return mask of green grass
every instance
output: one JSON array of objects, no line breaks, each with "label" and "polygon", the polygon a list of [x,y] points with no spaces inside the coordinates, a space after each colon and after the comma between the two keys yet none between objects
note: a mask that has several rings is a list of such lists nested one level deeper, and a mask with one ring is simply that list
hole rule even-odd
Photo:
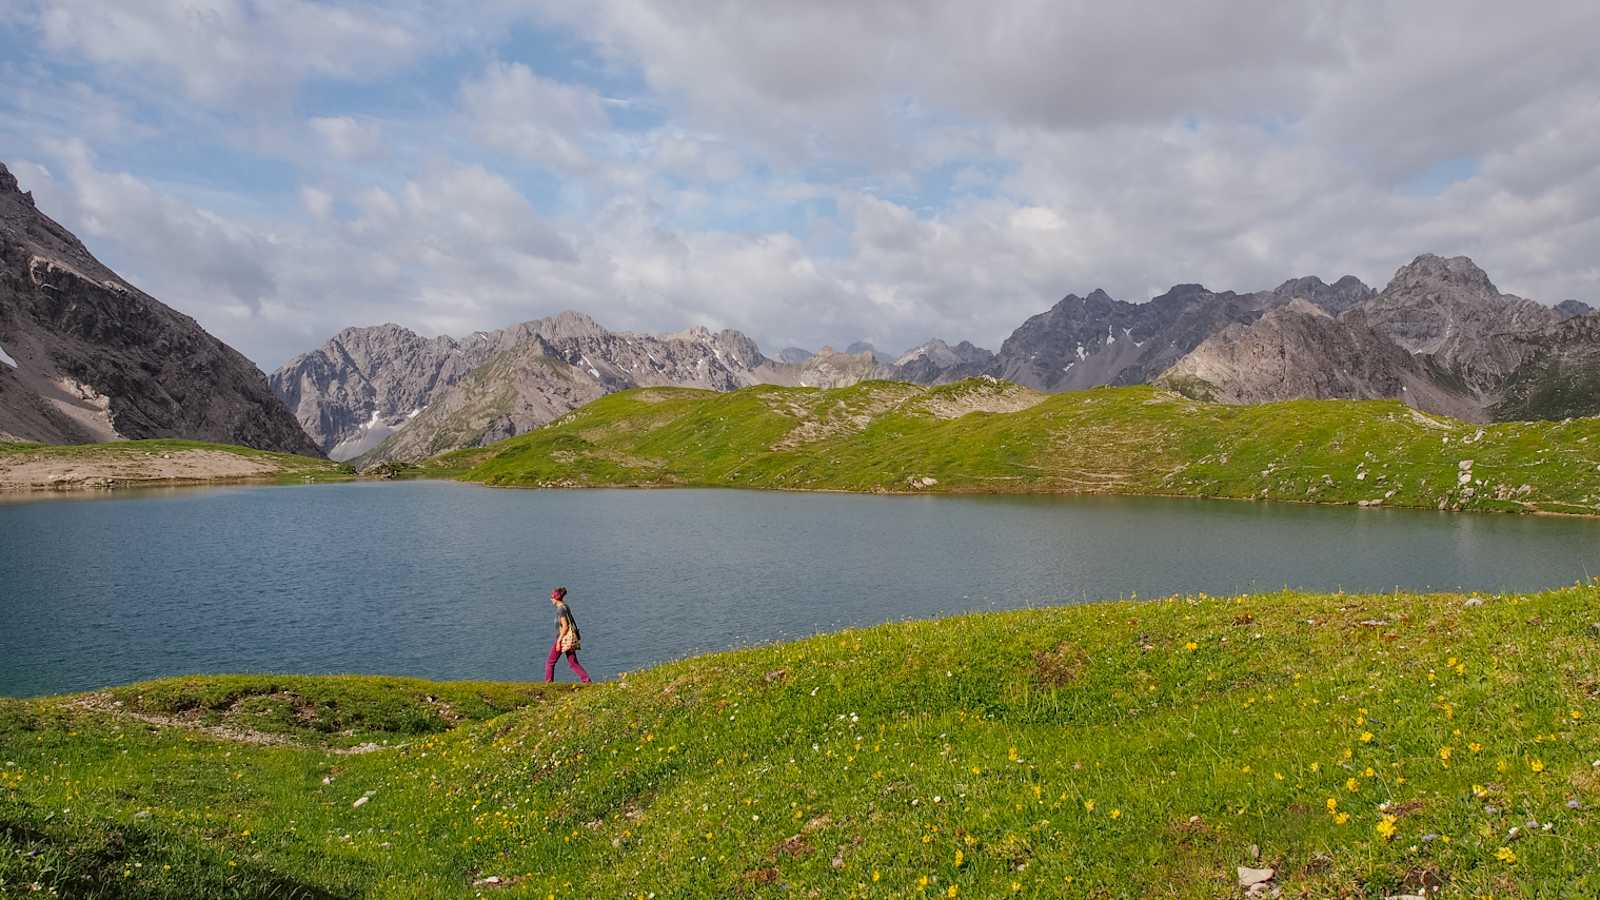
[{"label": "green grass", "polygon": [[[349,480],[356,474],[352,467],[325,459],[262,450],[241,446],[192,440],[163,438],[75,445],[51,445],[32,443],[0,443],[0,456],[21,456],[91,462],[97,460],[112,460],[129,456],[148,456],[197,450],[223,452],[274,465],[278,471],[264,479],[288,482]],[[119,483],[130,483],[123,479]]]},{"label": "green grass", "polygon": [[[1203,897],[1236,896],[1234,867],[1251,864],[1253,844],[1287,896],[1380,897],[1440,884],[1446,897],[1597,896],[1600,880],[1600,588],[1581,587],[1533,595],[1268,595],[1119,602],[893,624],[677,662],[583,690],[372,679],[192,678],[137,685],[103,695],[0,702],[0,895],[25,895],[32,883],[69,897],[469,897],[488,875],[511,881],[508,897],[906,897]],[[286,737],[287,746],[263,746],[131,717],[162,714]],[[359,739],[383,748],[353,756],[332,752]]]},{"label": "green grass", "polygon": [[[1246,406],[1206,403],[1146,385],[1039,396],[1007,384],[976,380],[935,388],[875,382],[834,390],[758,387],[727,393],[658,388],[628,391],[600,399],[541,429],[480,449],[443,455],[428,464],[471,481],[508,486],[707,486],[850,491],[1122,493],[1523,512],[1600,514],[1600,419],[1475,425],[1419,414],[1394,401],[1302,401]],[[1014,408],[949,417],[938,409]],[[1459,481],[1466,460],[1472,461],[1468,483]]]}]

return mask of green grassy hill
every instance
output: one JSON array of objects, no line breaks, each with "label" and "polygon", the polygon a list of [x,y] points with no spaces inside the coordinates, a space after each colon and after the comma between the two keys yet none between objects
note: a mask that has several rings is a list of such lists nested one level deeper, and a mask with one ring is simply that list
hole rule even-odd
[{"label": "green grassy hill", "polygon": [[993,381],[974,380],[932,389],[877,381],[835,390],[758,387],[722,394],[683,389],[641,389],[604,397],[536,431],[484,448],[444,455],[428,466],[486,484],[528,486],[691,485],[871,491],[1125,493],[1485,510],[1595,514],[1600,511],[1600,419],[1477,426],[1426,415],[1391,401],[1304,401],[1248,406],[1214,405],[1146,386],[1046,395]]},{"label": "green grassy hill", "polygon": [[230,677],[175,679],[79,697],[0,701],[0,895],[103,897],[825,897],[1237,897],[1236,866],[1270,867],[1285,897],[1378,897],[1440,888],[1446,897],[1600,896],[1600,589],[1582,587],[1530,596],[1277,595],[1121,602],[888,625],[673,663],[587,689],[417,682],[395,679]]}]

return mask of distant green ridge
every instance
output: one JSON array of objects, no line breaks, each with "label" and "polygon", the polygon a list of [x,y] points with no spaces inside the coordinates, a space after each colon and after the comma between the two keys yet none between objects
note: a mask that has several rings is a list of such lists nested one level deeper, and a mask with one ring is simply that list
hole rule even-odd
[{"label": "distant green ridge", "polygon": [[425,466],[480,483],[510,486],[702,486],[878,492],[1116,493],[1524,512],[1600,514],[1600,419],[1474,425],[1417,412],[1396,401],[1301,401],[1245,406],[1206,403],[1146,385],[1044,395],[1003,382],[979,379],[933,388],[877,381],[836,390],[755,387],[729,393],[657,388],[631,390],[601,398],[544,427],[490,446],[437,456]]}]

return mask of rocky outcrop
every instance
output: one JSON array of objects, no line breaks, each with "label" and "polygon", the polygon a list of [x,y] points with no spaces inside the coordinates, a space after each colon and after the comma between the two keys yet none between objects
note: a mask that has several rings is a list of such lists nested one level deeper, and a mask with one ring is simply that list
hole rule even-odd
[{"label": "rocky outcrop", "polygon": [[803,363],[787,372],[777,373],[769,383],[808,387],[828,388],[845,387],[869,380],[900,380],[892,364],[885,364],[873,351],[839,352],[825,345]]},{"label": "rocky outcrop", "polygon": [[995,362],[998,376],[1025,386],[1048,391],[1074,390],[1104,385],[1123,385],[1149,382],[1208,337],[1230,324],[1252,322],[1261,315],[1261,295],[1240,295],[1232,292],[1214,293],[1197,284],[1178,285],[1146,303],[1137,304],[1116,300],[1099,289],[1084,297],[1069,294],[1048,311],[1027,320],[1003,344]]},{"label": "rocky outcrop", "polygon": [[1263,305],[1270,306],[1279,305],[1297,299],[1303,299],[1333,316],[1338,316],[1374,296],[1378,293],[1353,275],[1345,275],[1330,286],[1316,276],[1305,276],[1288,280],[1265,294]]},{"label": "rocky outcrop", "polygon": [[621,387],[565,361],[543,336],[535,332],[525,340],[491,357],[488,362],[442,392],[435,400],[359,460],[363,468],[388,461],[413,461],[453,449],[480,446],[510,437],[555,420],[567,412]]},{"label": "rocky outcrop", "polygon": [[1508,376],[1526,360],[1530,346],[1519,338],[1552,326],[1564,317],[1555,309],[1523,298],[1501,293],[1482,269],[1465,256],[1447,258],[1425,253],[1400,269],[1381,293],[1353,307],[1347,315],[1360,315],[1366,325],[1415,354],[1426,355],[1485,398],[1493,395]]},{"label": "rocky outcrop", "polygon": [[1600,330],[1584,304],[1571,300],[1554,309],[1498,290],[1483,270],[1466,257],[1446,258],[1425,254],[1399,269],[1384,291],[1361,298],[1359,281],[1339,291],[1344,279],[1324,292],[1315,279],[1298,279],[1273,290],[1272,295],[1308,295],[1268,313],[1256,325],[1228,327],[1173,366],[1159,381],[1192,394],[1235,404],[1301,398],[1400,398],[1418,408],[1467,420],[1556,417],[1600,413]]},{"label": "rocky outcrop", "polygon": [[1567,299],[1558,304],[1553,309],[1564,319],[1595,314],[1596,309],[1588,304],[1576,299]]},{"label": "rocky outcrop", "polygon": [[346,460],[370,451],[462,378],[486,362],[495,350],[499,336],[480,332],[460,341],[444,336],[428,339],[395,324],[343,330],[317,350],[293,358],[269,378],[273,391],[294,414],[307,433],[333,459]]},{"label": "rocky outcrop", "polygon": [[1539,333],[1521,337],[1525,361],[1506,378],[1492,409],[1494,417],[1501,420],[1557,419],[1600,415],[1600,316],[1591,314],[1571,317]]},{"label": "rocky outcrop", "polygon": [[1449,378],[1427,358],[1414,355],[1357,321],[1343,321],[1307,299],[1298,298],[1271,310],[1251,325],[1233,324],[1207,339],[1160,377],[1156,383],[1198,399],[1237,404],[1250,404],[1295,399],[1399,399],[1422,410],[1468,420],[1483,419],[1483,410],[1469,393],[1448,388]]},{"label": "rocky outcrop", "polygon": [[246,358],[202,329],[195,321],[150,297],[101,264],[75,236],[37,209],[9,171],[0,164],[0,355],[0,436],[49,443],[76,443],[174,436],[318,456],[318,448],[274,396],[264,375]]},{"label": "rocky outcrop", "polygon": [[893,362],[897,378],[914,383],[927,385],[944,384],[993,373],[997,358],[993,352],[964,341],[951,348],[944,340],[933,339],[906,352]]},{"label": "rocky outcrop", "polygon": [[892,365],[893,361],[891,357],[879,351],[871,342],[863,341],[854,341],[845,348],[844,353],[851,355],[867,354],[873,357],[874,361],[882,365]]}]

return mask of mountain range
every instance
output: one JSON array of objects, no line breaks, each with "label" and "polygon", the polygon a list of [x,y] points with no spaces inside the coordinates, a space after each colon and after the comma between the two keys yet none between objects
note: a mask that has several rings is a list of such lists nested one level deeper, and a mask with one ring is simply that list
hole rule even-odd
[{"label": "mountain range", "polygon": [[570,312],[458,341],[423,337],[394,325],[344,330],[320,349],[297,357],[271,376],[271,384],[320,447],[333,457],[368,463],[416,460],[444,450],[481,445],[538,427],[606,393],[633,387],[676,385],[723,391],[754,384],[839,387],[877,378],[932,385],[987,375],[1046,392],[1153,382],[1197,398],[1237,404],[1293,399],[1401,399],[1420,410],[1472,421],[1600,413],[1600,318],[1578,300],[1551,307],[1501,292],[1469,258],[1424,255],[1401,267],[1381,292],[1348,275],[1330,284],[1312,275],[1288,280],[1273,289],[1241,294],[1182,283],[1143,304],[1117,300],[1100,290],[1068,297],[1022,323],[996,351],[934,339],[892,358],[861,341],[841,351],[786,348],[773,360],[740,332],[698,329],[667,335],[613,333],[586,316]]},{"label": "mountain range", "polygon": [[696,328],[669,334],[618,333],[575,311],[463,337],[426,337],[394,324],[346,329],[266,377],[243,356],[99,263],[76,237],[45,215],[0,164],[0,439],[69,443],[148,437],[187,437],[371,463],[417,460],[445,450],[481,445],[543,425],[600,396],[633,387],[680,386],[726,391],[757,384],[840,388],[876,378],[932,385],[988,376],[1046,392],[1151,382],[1199,399],[1238,404],[1302,398],[1401,399],[1418,409],[1472,421],[1569,417],[1600,414],[1600,315],[1576,299],[1549,306],[1502,292],[1468,257],[1417,256],[1378,291],[1347,275],[1329,284],[1314,276],[1290,279],[1272,289],[1241,294],[1182,283],[1143,303],[1117,300],[1102,290],[1070,295],[1019,325],[996,351],[935,338],[894,357],[865,342],[811,351],[789,346],[770,358],[744,333]]}]

